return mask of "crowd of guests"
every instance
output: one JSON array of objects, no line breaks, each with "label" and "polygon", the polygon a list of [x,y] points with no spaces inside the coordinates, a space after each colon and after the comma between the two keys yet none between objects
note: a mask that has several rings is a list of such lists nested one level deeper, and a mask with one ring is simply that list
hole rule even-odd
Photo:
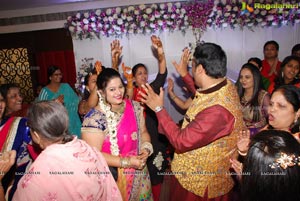
[{"label": "crowd of guests", "polygon": [[[300,200],[300,192],[296,184],[300,182],[300,143],[299,127],[300,105],[299,77],[300,59],[300,44],[295,45],[290,56],[285,57],[282,63],[278,58],[279,44],[275,41],[267,41],[263,47],[264,59],[252,57],[241,67],[236,84],[226,78],[227,68],[227,56],[221,46],[213,43],[199,44],[192,54],[188,48],[183,50],[180,61],[171,62],[186,86],[188,98],[184,100],[177,96],[174,90],[174,81],[169,78],[167,92],[171,100],[180,108],[186,112],[181,123],[175,122],[164,107],[164,86],[168,73],[163,45],[159,37],[151,36],[152,50],[158,65],[157,75],[153,82],[148,83],[148,68],[140,62],[131,68],[120,62],[123,48],[117,39],[111,43],[112,68],[104,67],[101,62],[96,62],[95,67],[85,78],[85,91],[83,97],[79,97],[69,84],[61,82],[63,74],[58,66],[49,66],[48,71],[48,84],[41,87],[36,98],[30,107],[21,108],[23,99],[17,84],[1,84],[0,89],[0,151],[0,200],[155,200],[187,200],[191,201],[202,200],[214,201],[225,200],[279,200]],[[188,67],[190,59],[192,64],[191,73]],[[165,191],[167,186],[171,192]]]}]

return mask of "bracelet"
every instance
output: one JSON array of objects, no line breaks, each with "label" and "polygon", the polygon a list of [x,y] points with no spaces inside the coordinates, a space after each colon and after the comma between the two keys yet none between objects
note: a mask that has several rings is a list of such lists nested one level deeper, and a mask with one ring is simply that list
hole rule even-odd
[{"label": "bracelet", "polygon": [[173,100],[177,98],[177,96],[175,95],[173,96],[169,97]]},{"label": "bracelet", "polygon": [[153,151],[153,147],[151,143],[149,142],[143,142],[141,146],[141,151],[143,149],[147,149],[145,150],[149,151],[149,156],[152,155]]},{"label": "bracelet", "polygon": [[238,151],[239,155],[244,156],[248,155],[247,154],[247,152],[244,152],[244,153],[239,150]]},{"label": "bracelet", "polygon": [[126,157],[124,158],[120,157],[120,164],[121,168],[128,168],[130,165],[130,158]]},{"label": "bracelet", "polygon": [[156,112],[156,113],[161,111],[163,108],[163,106],[159,106],[155,107],[154,111]]}]

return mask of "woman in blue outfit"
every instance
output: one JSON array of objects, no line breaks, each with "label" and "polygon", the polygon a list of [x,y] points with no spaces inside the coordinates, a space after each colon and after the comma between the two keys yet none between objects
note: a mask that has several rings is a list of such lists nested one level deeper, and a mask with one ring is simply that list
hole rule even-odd
[{"label": "woman in blue outfit", "polygon": [[78,108],[79,98],[69,84],[65,83],[61,83],[62,78],[62,74],[60,68],[56,66],[50,66],[48,69],[48,76],[49,82],[41,91],[39,95],[39,100],[53,100],[60,103],[64,104],[64,105],[67,110],[69,117],[70,124],[69,125],[69,132],[74,135],[77,135],[78,139],[80,136],[81,122],[78,113]]},{"label": "woman in blue outfit", "polygon": [[16,189],[18,181],[19,181],[26,171],[26,168],[31,164],[32,160],[29,154],[28,147],[30,146],[29,143],[31,140],[30,136],[29,129],[26,125],[27,120],[24,118],[8,115],[4,116],[6,110],[11,110],[14,104],[14,100],[10,96],[8,85],[2,85],[0,88],[0,145],[1,153],[10,152],[8,151],[15,150],[16,152],[16,159],[15,163],[9,171],[5,175],[2,179],[1,182],[4,192],[9,196],[8,200],[11,200],[12,196]]}]

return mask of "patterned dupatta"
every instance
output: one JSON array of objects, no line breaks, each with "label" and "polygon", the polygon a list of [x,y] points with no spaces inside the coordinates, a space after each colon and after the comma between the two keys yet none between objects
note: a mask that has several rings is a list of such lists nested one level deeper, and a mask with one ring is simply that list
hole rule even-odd
[{"label": "patterned dupatta", "polygon": [[2,127],[2,129],[0,131],[0,144],[1,152],[9,151],[12,149],[17,131],[19,123],[21,119],[21,117],[10,117],[4,124]]},{"label": "patterned dupatta", "polygon": [[[140,122],[145,120],[142,115],[143,109],[138,102],[124,99],[124,111],[121,115],[116,113],[112,112],[110,107],[105,102],[101,94],[98,92],[99,100],[99,105],[101,109],[105,115],[101,116],[98,122],[107,122],[106,126],[104,127],[106,132],[106,136],[102,145],[101,151],[112,155],[125,157],[130,156],[138,156],[141,144]],[[149,173],[147,167],[142,170],[137,170],[133,168],[118,168],[117,184],[122,196],[123,201],[131,200],[133,201],[144,200],[152,200],[152,195],[150,178]]]},{"label": "patterned dupatta", "polygon": [[[140,113],[143,111],[139,104],[140,103],[135,102],[125,99],[125,107],[124,112],[118,124],[117,128],[118,134],[117,136],[118,140],[118,144],[121,156],[124,157],[131,155],[138,155],[139,153],[141,142],[141,135],[139,132],[139,118],[141,115]],[[128,168],[124,169],[122,168],[118,168],[118,177],[117,184],[121,193],[123,200],[130,200],[134,201],[141,200],[152,200],[151,187],[150,179],[147,167],[142,170],[136,170],[132,168]]]}]

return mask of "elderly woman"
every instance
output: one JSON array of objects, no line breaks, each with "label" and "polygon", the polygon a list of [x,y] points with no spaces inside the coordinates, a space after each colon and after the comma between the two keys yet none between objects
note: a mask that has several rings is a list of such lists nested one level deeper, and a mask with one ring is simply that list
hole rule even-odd
[{"label": "elderly woman", "polygon": [[100,152],[83,141],[78,139],[68,133],[69,118],[66,110],[63,105],[52,101],[43,101],[32,104],[28,114],[28,124],[33,142],[43,150],[31,166],[29,172],[20,181],[16,192],[12,200],[32,201],[35,200],[62,200],[66,201],[77,200],[121,200],[120,193],[109,171],[107,164],[105,160]]}]

